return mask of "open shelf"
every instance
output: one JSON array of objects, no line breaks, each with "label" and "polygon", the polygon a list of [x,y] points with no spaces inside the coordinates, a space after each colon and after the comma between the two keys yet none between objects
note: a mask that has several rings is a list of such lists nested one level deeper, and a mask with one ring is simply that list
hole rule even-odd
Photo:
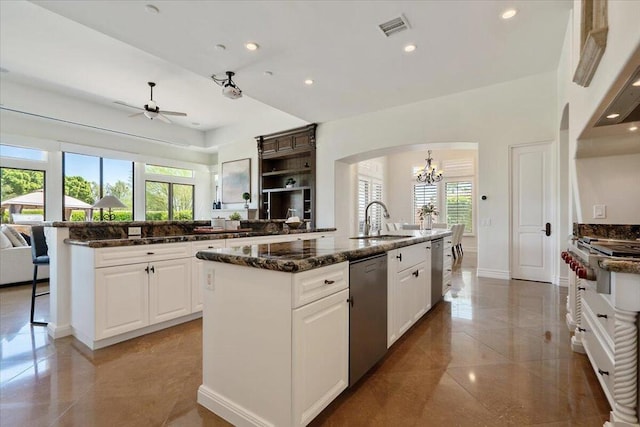
[{"label": "open shelf", "polygon": [[263,172],[262,175],[264,177],[272,176],[289,175],[305,173],[312,173],[312,170],[309,168],[298,168],[296,169],[292,169],[280,170],[268,172]]},{"label": "open shelf", "polygon": [[[291,192],[293,191],[308,190],[312,188],[309,186],[297,186],[299,187],[283,188],[263,188],[262,192],[264,193],[271,192]],[[304,200],[307,201],[309,200]]]}]

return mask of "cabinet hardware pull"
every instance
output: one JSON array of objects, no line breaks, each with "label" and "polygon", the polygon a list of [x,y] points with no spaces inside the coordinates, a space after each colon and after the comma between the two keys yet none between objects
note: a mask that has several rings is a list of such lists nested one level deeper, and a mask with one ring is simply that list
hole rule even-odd
[{"label": "cabinet hardware pull", "polygon": [[584,287],[577,287],[577,290],[580,290],[578,291],[582,290],[583,291],[587,289]]},{"label": "cabinet hardware pull", "polygon": [[453,271],[451,269],[447,269],[448,273],[449,272]]},{"label": "cabinet hardware pull", "polygon": [[401,261],[402,261],[402,255],[401,253],[395,257]]},{"label": "cabinet hardware pull", "polygon": [[586,332],[586,329],[584,328],[579,327],[577,328],[579,332]]},{"label": "cabinet hardware pull", "polygon": [[415,277],[418,277],[419,275],[419,270],[416,270],[416,271],[412,273]]},{"label": "cabinet hardware pull", "polygon": [[145,271],[148,275],[149,273],[149,267],[148,265],[145,269]]},{"label": "cabinet hardware pull", "polygon": [[348,303],[353,307],[354,303],[353,297],[351,296],[345,301]]},{"label": "cabinet hardware pull", "polygon": [[598,371],[599,374],[602,375],[607,375],[607,376],[609,375],[609,371],[605,371],[599,368]]},{"label": "cabinet hardware pull", "polygon": [[147,255],[154,255],[154,252],[147,252]]},{"label": "cabinet hardware pull", "polygon": [[154,266],[151,266],[151,272],[154,273],[155,273],[155,269]]},{"label": "cabinet hardware pull", "polygon": [[451,284],[447,284],[447,287],[451,287],[452,285]]},{"label": "cabinet hardware pull", "polygon": [[597,316],[599,318],[603,318],[607,319],[608,317],[608,315],[604,314],[602,314],[598,313]]},{"label": "cabinet hardware pull", "polygon": [[215,246],[209,246],[206,248],[211,249],[215,248],[213,247]]},{"label": "cabinet hardware pull", "polygon": [[336,281],[332,280],[325,279],[324,282],[324,284],[328,284],[327,285],[335,283],[335,282]]}]

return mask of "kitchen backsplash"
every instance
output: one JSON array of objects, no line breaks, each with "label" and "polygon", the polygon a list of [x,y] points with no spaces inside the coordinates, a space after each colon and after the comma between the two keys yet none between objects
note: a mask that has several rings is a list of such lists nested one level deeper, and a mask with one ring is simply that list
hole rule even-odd
[{"label": "kitchen backsplash", "polygon": [[585,224],[573,223],[573,235],[579,237],[586,236],[625,240],[633,240],[640,239],[640,224]]}]

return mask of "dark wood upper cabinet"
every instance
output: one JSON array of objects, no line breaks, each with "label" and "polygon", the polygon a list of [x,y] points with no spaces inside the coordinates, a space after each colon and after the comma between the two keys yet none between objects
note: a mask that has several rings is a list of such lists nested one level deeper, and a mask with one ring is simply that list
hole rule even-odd
[{"label": "dark wood upper cabinet", "polygon": [[[259,192],[260,196],[259,217],[263,219],[286,219],[291,209],[303,220],[311,223],[311,227],[315,227],[315,172],[316,154],[315,133],[317,125],[311,124],[306,126],[281,132],[256,137],[258,154]],[[286,185],[291,181],[295,181],[294,185]]]}]

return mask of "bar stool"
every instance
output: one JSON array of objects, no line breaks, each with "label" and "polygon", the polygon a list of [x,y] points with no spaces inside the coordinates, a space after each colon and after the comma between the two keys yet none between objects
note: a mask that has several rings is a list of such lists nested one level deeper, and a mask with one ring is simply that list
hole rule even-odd
[{"label": "bar stool", "polygon": [[40,293],[36,293],[37,287],[37,281],[38,265],[49,265],[50,261],[48,254],[48,247],[47,245],[43,226],[32,226],[31,250],[32,254],[32,261],[34,265],[34,271],[32,288],[30,321],[32,325],[47,326],[48,322],[35,322],[34,320],[35,298],[49,294],[49,291]]}]

